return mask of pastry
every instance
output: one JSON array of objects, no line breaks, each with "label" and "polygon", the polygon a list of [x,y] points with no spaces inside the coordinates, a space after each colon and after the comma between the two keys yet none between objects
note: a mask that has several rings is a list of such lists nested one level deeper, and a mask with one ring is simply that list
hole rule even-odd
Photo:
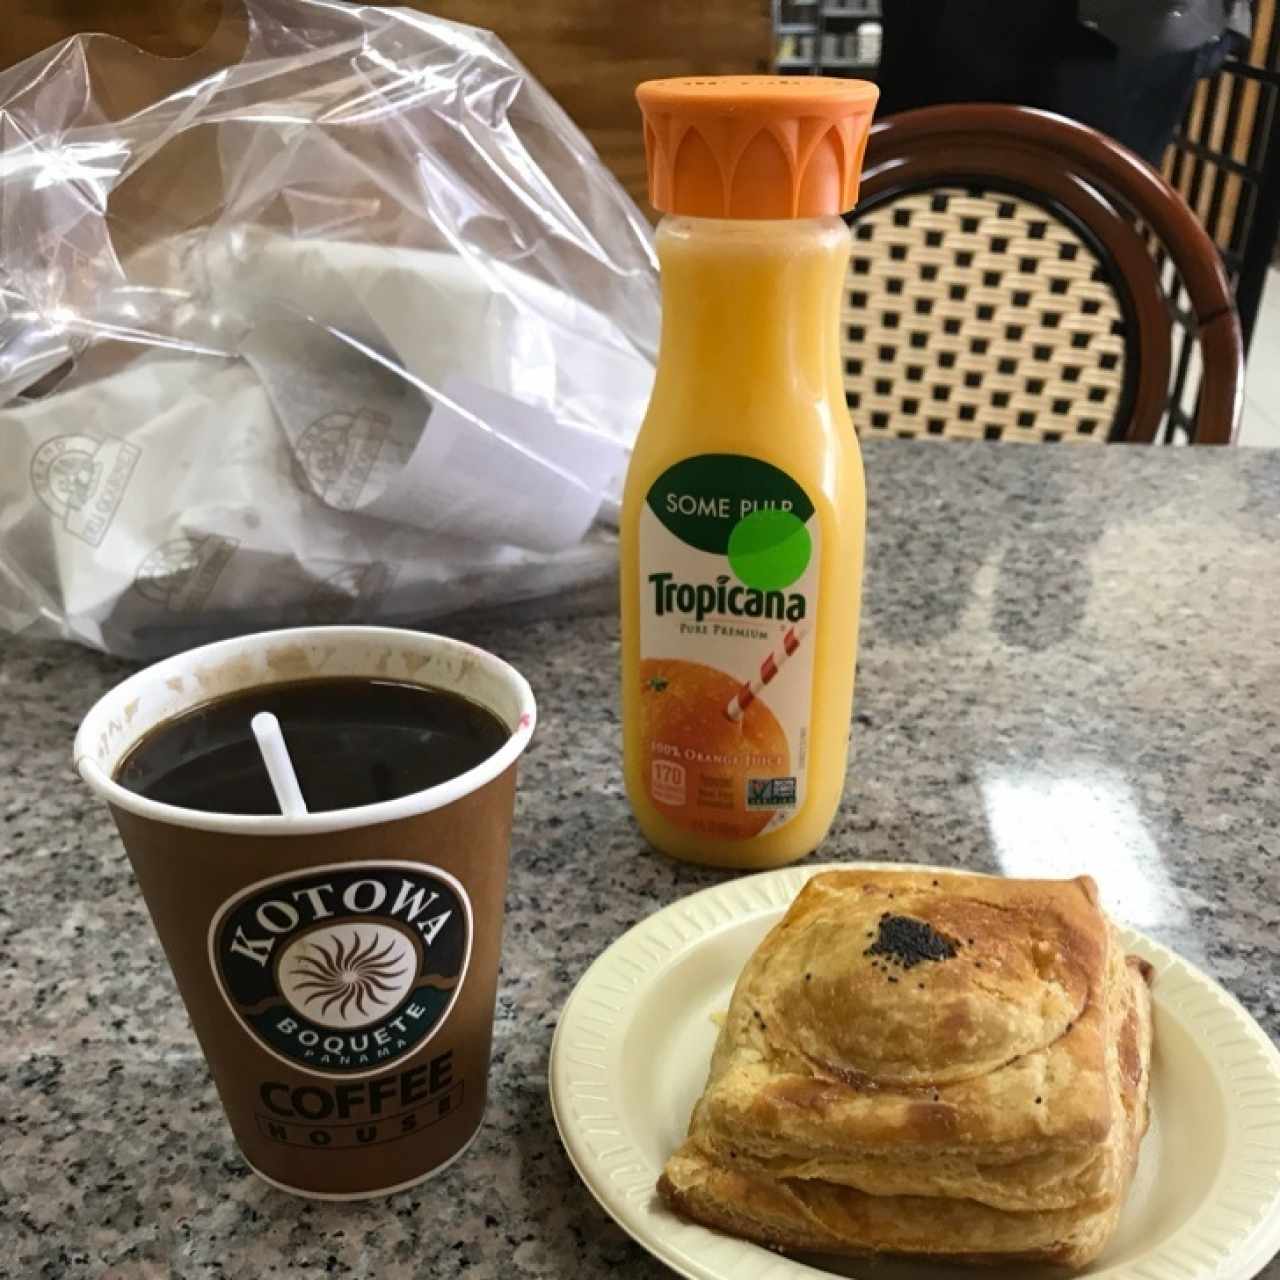
[{"label": "pastry", "polygon": [[1128,1190],[1146,1123],[1152,1018],[1145,965],[1126,955],[1100,907],[1093,881],[1021,881],[969,875],[853,869],[816,875],[751,957],[738,980],[687,1139],[668,1163],[658,1188],[669,1206],[685,1217],[773,1247],[840,1253],[891,1252],[977,1262],[1041,1260],[1080,1265],[1097,1256],[1109,1238]]}]

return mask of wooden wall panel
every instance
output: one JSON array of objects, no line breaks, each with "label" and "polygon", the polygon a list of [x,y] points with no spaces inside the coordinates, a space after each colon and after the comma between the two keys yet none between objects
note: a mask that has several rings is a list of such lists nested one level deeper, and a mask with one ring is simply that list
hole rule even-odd
[{"label": "wooden wall panel", "polygon": [[644,164],[639,115],[633,99],[634,85],[643,79],[697,73],[706,74],[769,71],[772,53],[771,21],[768,0],[531,0],[523,5],[508,0],[415,0],[415,7],[489,28],[499,34],[585,130],[600,154],[646,210]]},{"label": "wooden wall panel", "polygon": [[[632,94],[635,83],[646,78],[693,73],[737,73],[768,70],[771,51],[769,0],[410,0],[414,8],[495,30],[575,119],[616,174],[645,209],[643,155],[639,119]],[[78,31],[106,31],[164,56],[182,56],[200,47],[218,24],[222,0],[0,0],[0,67],[8,65]]]},{"label": "wooden wall panel", "polygon": [[215,29],[222,11],[221,0],[4,0],[0,28],[0,66],[7,66],[75,33],[100,31],[119,36],[151,52],[170,57],[184,56],[201,47]]}]

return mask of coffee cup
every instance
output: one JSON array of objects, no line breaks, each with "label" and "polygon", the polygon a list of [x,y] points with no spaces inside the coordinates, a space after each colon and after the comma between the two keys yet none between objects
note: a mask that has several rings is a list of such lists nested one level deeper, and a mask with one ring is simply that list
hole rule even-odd
[{"label": "coffee cup", "polygon": [[[432,1176],[462,1154],[478,1132],[485,1104],[518,759],[530,740],[536,715],[533,695],[521,674],[492,654],[452,639],[386,627],[316,627],[248,635],[178,654],[134,674],[106,694],[86,715],[75,740],[76,769],[110,808],[240,1149],[253,1170],[277,1188],[316,1198],[353,1199],[393,1192]],[[153,799],[119,782],[120,767],[141,744],[204,707],[246,692],[335,680],[402,684],[460,696],[493,714],[505,730],[496,750],[468,769],[424,789],[377,802],[298,815],[207,811]]]}]

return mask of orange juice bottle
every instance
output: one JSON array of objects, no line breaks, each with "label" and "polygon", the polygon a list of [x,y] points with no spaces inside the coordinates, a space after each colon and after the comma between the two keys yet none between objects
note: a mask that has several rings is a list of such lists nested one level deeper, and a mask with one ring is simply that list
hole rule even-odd
[{"label": "orange juice bottle", "polygon": [[823,839],[833,820],[845,779],[858,632],[866,511],[864,469],[843,396],[839,313],[851,239],[840,214],[854,205],[876,88],[850,79],[747,77],[678,78],[644,83],[636,92],[644,116],[651,202],[666,215],[656,232],[664,301],[656,384],[628,471],[621,522],[622,667],[625,774],[629,797],[643,833],[660,851],[690,861],[745,869],[773,867],[806,855]]}]

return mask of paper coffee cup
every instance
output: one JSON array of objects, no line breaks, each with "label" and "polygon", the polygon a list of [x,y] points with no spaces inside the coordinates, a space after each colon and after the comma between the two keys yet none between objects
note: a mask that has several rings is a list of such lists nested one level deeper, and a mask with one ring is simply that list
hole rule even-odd
[{"label": "paper coffee cup", "polygon": [[[110,807],[239,1145],[254,1172],[281,1189],[319,1198],[358,1198],[396,1191],[436,1173],[463,1152],[478,1131],[485,1103],[518,758],[534,731],[535,705],[529,686],[516,670],[487,652],[454,640],[384,627],[318,627],[264,633],[216,643],[167,659],[133,675],[102,698],[85,717],[75,740],[75,766]],[[117,765],[150,730],[204,703],[257,686],[347,677],[400,681],[462,694],[492,711],[511,731],[501,748],[477,766],[435,787],[382,803],[291,818],[200,812],[152,801],[112,781]],[[374,956],[394,955],[397,963],[376,1017],[340,1013],[341,1002],[321,1014],[296,991],[289,958],[300,946],[318,943],[348,971]]]}]

